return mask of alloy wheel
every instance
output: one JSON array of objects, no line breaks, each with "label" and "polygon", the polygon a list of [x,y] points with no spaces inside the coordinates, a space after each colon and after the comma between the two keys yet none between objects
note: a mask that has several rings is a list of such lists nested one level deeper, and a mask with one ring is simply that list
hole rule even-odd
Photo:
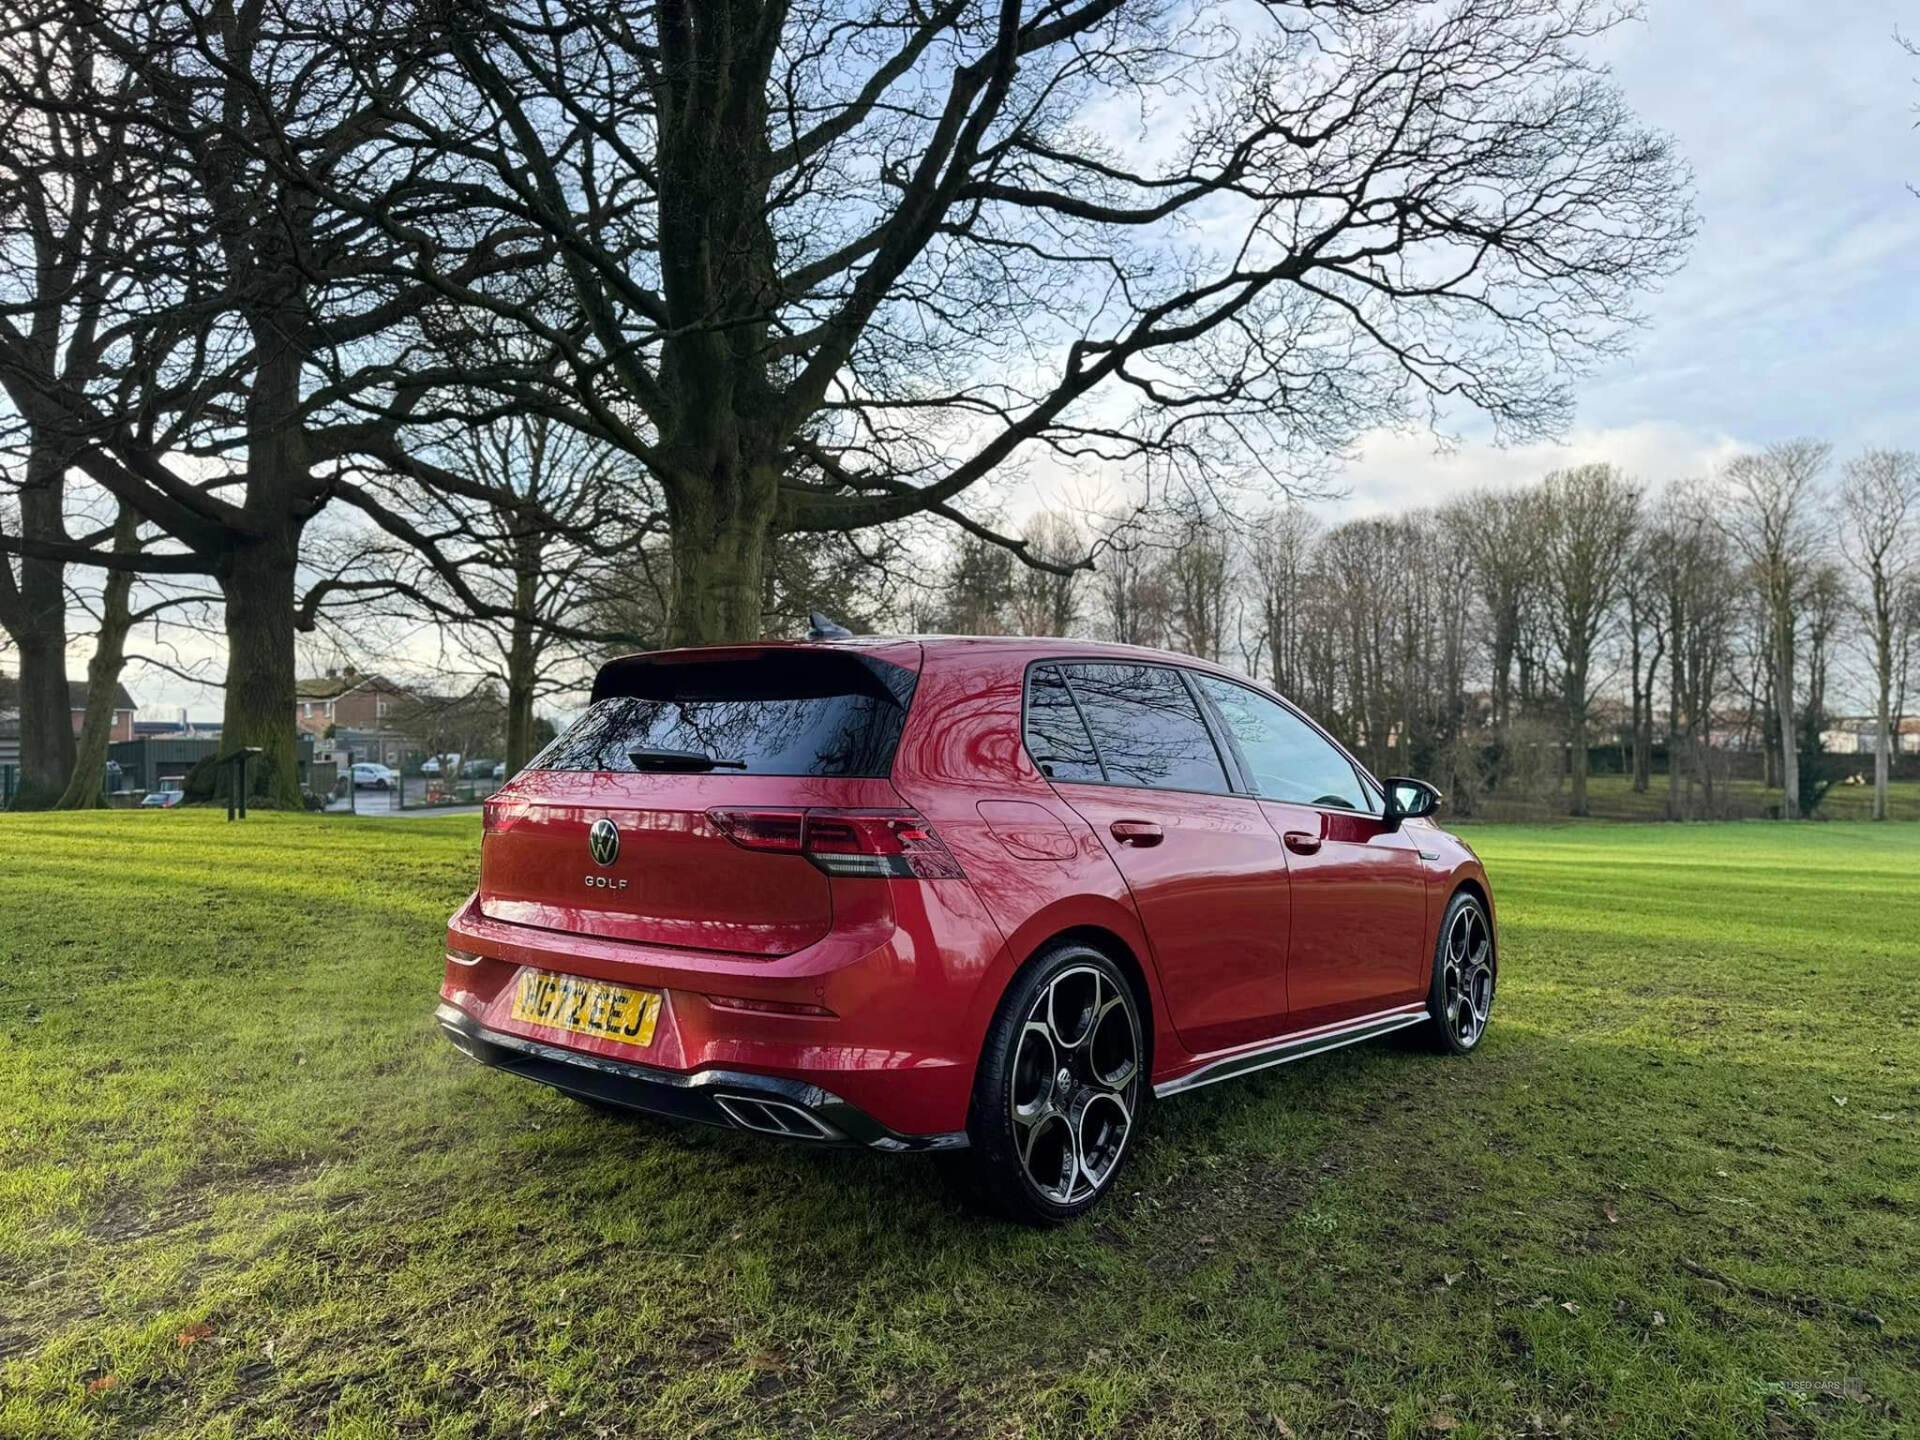
[{"label": "alloy wheel", "polygon": [[1459,906],[1448,932],[1442,973],[1444,1009],[1448,1030],[1460,1049],[1471,1048],[1482,1036],[1490,1014],[1494,985],[1491,938],[1485,917],[1478,904],[1468,903]]},{"label": "alloy wheel", "polygon": [[1037,995],[1020,1030],[1010,1071],[1009,1104],[1019,1161],[1033,1187],[1051,1203],[1075,1205],[1099,1191],[1117,1167],[1133,1130],[1143,1076],[1140,1025],[1131,994],[1106,973],[1089,966],[1073,966],[1056,975]]}]

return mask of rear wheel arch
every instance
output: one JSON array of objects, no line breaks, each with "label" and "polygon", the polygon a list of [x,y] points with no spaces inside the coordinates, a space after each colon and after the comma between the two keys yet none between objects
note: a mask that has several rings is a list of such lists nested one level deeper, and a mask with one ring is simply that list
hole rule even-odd
[{"label": "rear wheel arch", "polygon": [[[969,1147],[936,1154],[938,1167],[966,1203],[984,1210],[1036,1225],[1057,1225],[1077,1217],[1106,1195],[1136,1143],[1152,1100],[1151,1061],[1154,1042],[1149,984],[1132,946],[1099,925],[1081,924],[1050,932],[1010,968],[994,999],[994,1017],[983,1037],[968,1109]],[[1126,1039],[1110,1017],[1131,1001],[1132,1066],[1108,1071],[1125,1053],[1103,1047],[1102,1039]],[[1030,1032],[1039,1029],[1045,1053],[1037,1069],[1029,1067]],[[1060,1016],[1091,1016],[1085,1025],[1061,1034]],[[1075,1003],[1058,1010],[1063,985]],[[1050,1187],[1049,1177],[1060,1181],[1060,1194]]]},{"label": "rear wheel arch", "polygon": [[1036,958],[1063,944],[1080,944],[1099,951],[1115,962],[1128,981],[1139,1009],[1146,1053],[1143,1058],[1151,1076],[1154,1056],[1156,1015],[1151,991],[1144,967],[1130,945],[1116,933],[1099,926],[1084,925],[1067,929],[1051,935],[1034,947],[1008,979],[1009,989],[1015,976]]}]

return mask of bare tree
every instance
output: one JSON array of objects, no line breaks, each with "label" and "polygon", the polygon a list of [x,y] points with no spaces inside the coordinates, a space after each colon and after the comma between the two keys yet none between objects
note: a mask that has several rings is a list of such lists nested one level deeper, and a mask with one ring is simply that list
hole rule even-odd
[{"label": "bare tree", "polygon": [[[630,459],[541,413],[501,417],[485,426],[459,427],[433,448],[434,467],[472,482],[463,494],[428,485],[410,486],[382,503],[408,510],[408,520],[459,578],[460,591],[450,589],[440,569],[412,545],[388,549],[389,573],[434,616],[452,627],[479,661],[479,677],[499,686],[505,698],[505,756],[508,773],[517,772],[534,753],[534,708],[541,698],[579,684],[566,662],[604,644],[633,648],[658,631],[636,634],[598,627],[584,612],[640,559],[660,517],[634,501],[643,488],[628,474]],[[324,583],[309,590],[305,607],[316,605],[325,595]]]},{"label": "bare tree", "polygon": [[1759,605],[1766,679],[1776,731],[1783,796],[1782,818],[1800,818],[1801,808],[1795,687],[1797,645],[1806,590],[1815,572],[1823,537],[1816,505],[1831,449],[1826,443],[1804,439],[1779,443],[1729,462],[1720,476],[1718,506],[1725,532],[1748,569]]},{"label": "bare tree", "polygon": [[1106,638],[1124,644],[1163,646],[1169,643],[1172,620],[1171,589],[1161,548],[1141,531],[1134,517],[1111,520],[1102,538],[1108,549],[1097,576],[1096,597],[1100,629]]},{"label": "bare tree", "polygon": [[1009,614],[1014,592],[1014,558],[1008,551],[977,535],[962,534],[955,543],[944,584],[943,628],[953,633],[991,635],[1009,633]]},{"label": "bare tree", "polygon": [[1539,515],[1537,495],[1531,490],[1480,490],[1450,504],[1441,516],[1450,543],[1466,554],[1485,615],[1490,673],[1490,722],[1497,733],[1505,730],[1514,718],[1514,667],[1520,653],[1522,632],[1536,570]]},{"label": "bare tree", "polygon": [[1683,789],[1683,769],[1689,767],[1710,812],[1714,801],[1714,776],[1709,762],[1714,706],[1729,676],[1736,590],[1733,564],[1724,535],[1689,485],[1671,485],[1655,506],[1646,543],[1648,583],[1668,660],[1668,819],[1679,820],[1689,812]]},{"label": "bare tree", "polygon": [[[347,34],[331,33],[339,13],[301,0],[273,0],[206,13],[165,0],[139,0],[106,9],[76,0],[0,0],[0,23],[10,34],[69,36],[75,61],[47,70],[0,68],[0,104],[32,134],[72,122],[117,139],[138,182],[118,194],[112,227],[87,232],[87,260],[100,273],[113,331],[147,358],[133,374],[161,394],[132,405],[117,375],[54,373],[27,338],[0,328],[0,383],[33,390],[34,421],[56,437],[67,460],[172,542],[116,554],[107,532],[10,544],[25,558],[214,577],[222,590],[228,660],[223,742],[263,749],[256,780],[282,804],[298,804],[293,698],[301,543],[307,524],[334,497],[351,499],[382,524],[391,516],[350,472],[373,461],[410,474],[420,466],[398,429],[425,404],[434,370],[409,352],[435,324],[443,292],[423,279],[396,277],[393,256],[416,218],[410,175],[389,150],[370,153],[395,97],[419,81],[432,56],[397,43],[380,14],[355,7]],[[542,246],[480,231],[467,219],[464,256],[436,280],[451,285],[526,267]],[[350,189],[381,211],[379,222],[323,197]]]},{"label": "bare tree", "polygon": [[1170,593],[1173,645],[1187,654],[1217,662],[1221,661],[1227,636],[1229,606],[1233,588],[1234,538],[1225,517],[1209,502],[1196,499],[1180,507],[1174,538],[1164,569]]},{"label": "bare tree", "polygon": [[1832,562],[1818,565],[1809,579],[1803,602],[1803,630],[1806,678],[1804,698],[1800,711],[1801,790],[1802,812],[1810,815],[1826,787],[1810,774],[1804,758],[1825,749],[1824,735],[1831,717],[1828,700],[1836,659],[1856,615],[1843,570]]},{"label": "bare tree", "polygon": [[[736,639],[754,630],[770,536],[854,530],[956,509],[975,483],[1031,450],[1193,471],[1249,468],[1279,477],[1370,427],[1466,401],[1506,435],[1538,435],[1564,420],[1570,373],[1617,342],[1638,289],[1674,266],[1693,230],[1685,172],[1665,138],[1638,124],[1587,49],[1626,9],[1591,0],[1288,0],[1172,9],[1110,0],[884,3],[865,8],[758,0],[520,0],[497,6],[419,6],[418,18],[460,79],[393,93],[383,113],[397,169],[436,178],[460,226],[534,227],[559,254],[582,329],[563,332],[506,284],[447,274],[465,248],[363,202],[443,295],[559,342],[569,364],[515,393],[626,448],[649,468],[665,500],[673,541],[671,640]],[[1089,115],[1136,107],[1182,127],[1178,142],[1124,150]]]},{"label": "bare tree", "polygon": [[1842,553],[1863,587],[1861,619],[1870,650],[1875,704],[1875,749],[1873,819],[1885,820],[1896,726],[1901,714],[1906,668],[1916,641],[1911,607],[1903,602],[1920,583],[1920,454],[1872,449],[1847,462],[1841,495]]},{"label": "bare tree", "polygon": [[1048,563],[1043,566],[1024,566],[1013,582],[1012,610],[1015,627],[1021,634],[1058,636],[1069,634],[1078,618],[1082,575],[1076,563],[1089,552],[1088,542],[1077,522],[1069,515],[1053,510],[1036,515],[1026,528],[1025,539],[1029,553]]},{"label": "bare tree", "polygon": [[[1637,534],[1625,560],[1621,577],[1622,616],[1628,663],[1631,764],[1631,789],[1636,793],[1646,793],[1650,787],[1654,692],[1666,645],[1666,628],[1662,625],[1650,534]],[[1669,753],[1670,769],[1677,761]]]},{"label": "bare tree", "polygon": [[1592,464],[1549,474],[1542,487],[1540,509],[1543,525],[1538,541],[1543,619],[1560,661],[1571,751],[1571,814],[1588,814],[1590,680],[1597,646],[1615,619],[1624,570],[1637,526],[1641,490],[1608,464]]},{"label": "bare tree", "polygon": [[[96,81],[97,61],[78,26],[54,21],[22,26],[0,10],[7,41],[4,70],[13,80],[0,88],[0,258],[0,357],[0,392],[12,410],[3,444],[21,463],[4,481],[17,500],[17,535],[0,522],[0,625],[18,653],[22,803],[46,805],[62,794],[75,771],[76,743],[70,716],[66,573],[62,548],[76,543],[68,528],[67,504],[73,448],[46,396],[50,388],[113,382],[116,352],[128,344],[110,309],[115,279],[102,257],[130,232],[135,169],[121,126],[97,123],[77,101],[99,83],[124,95],[125,77]],[[60,107],[42,111],[21,102],[18,88],[60,99]]]},{"label": "bare tree", "polygon": [[1304,664],[1305,616],[1309,573],[1319,528],[1309,512],[1299,504],[1290,504],[1255,519],[1248,555],[1255,606],[1266,651],[1268,670],[1276,689],[1291,696],[1301,689]]},{"label": "bare tree", "polygon": [[[132,569],[113,569],[102,572],[93,654],[89,661],[80,730],[75,745],[75,764],[54,809],[88,809],[101,805],[101,781],[107,758],[128,640],[135,627],[176,607],[195,603],[200,597],[168,586],[156,594],[136,594],[136,587],[145,580]],[[138,555],[147,541],[138,515],[125,506],[119,508],[112,529],[112,553],[124,556]],[[63,715],[63,723],[72,735],[71,719]]]}]

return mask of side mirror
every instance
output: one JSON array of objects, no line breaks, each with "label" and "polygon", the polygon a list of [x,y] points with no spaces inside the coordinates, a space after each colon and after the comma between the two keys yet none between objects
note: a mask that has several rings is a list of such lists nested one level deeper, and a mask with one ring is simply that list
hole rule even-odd
[{"label": "side mirror", "polygon": [[1385,819],[1391,829],[1405,819],[1426,817],[1434,813],[1442,799],[1439,791],[1429,783],[1409,777],[1389,777],[1384,784],[1386,799]]}]

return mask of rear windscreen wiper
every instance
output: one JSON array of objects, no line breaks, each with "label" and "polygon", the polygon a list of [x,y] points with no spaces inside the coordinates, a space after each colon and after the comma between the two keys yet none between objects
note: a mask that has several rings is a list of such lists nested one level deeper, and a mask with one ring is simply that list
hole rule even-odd
[{"label": "rear windscreen wiper", "polygon": [[648,771],[703,772],[721,768],[745,770],[749,764],[745,760],[718,758],[700,752],[658,749],[642,749],[629,751],[629,757],[636,769]]}]

